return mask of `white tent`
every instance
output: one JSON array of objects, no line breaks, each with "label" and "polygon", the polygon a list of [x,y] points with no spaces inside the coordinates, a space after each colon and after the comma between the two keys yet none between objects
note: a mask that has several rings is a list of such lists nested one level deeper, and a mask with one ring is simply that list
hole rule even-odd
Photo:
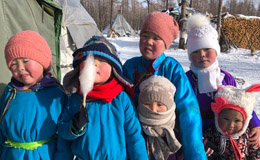
[{"label": "white tent", "polygon": [[71,66],[73,58],[72,55],[74,51],[78,48],[82,47],[86,41],[92,37],[93,35],[97,35],[102,36],[102,34],[97,27],[97,26],[94,20],[89,14],[83,6],[81,5],[80,0],[53,0],[62,6],[63,16],[61,26],[60,44],[61,56],[60,62],[61,66],[61,73],[64,74],[71,69]]},{"label": "white tent", "polygon": [[126,20],[119,12],[114,18],[112,23],[112,27],[110,30],[110,24],[108,25],[107,26],[103,32],[101,33],[106,34],[109,36],[110,36],[111,32],[115,32],[113,33],[118,35],[117,36],[123,37],[124,36],[138,36]]}]

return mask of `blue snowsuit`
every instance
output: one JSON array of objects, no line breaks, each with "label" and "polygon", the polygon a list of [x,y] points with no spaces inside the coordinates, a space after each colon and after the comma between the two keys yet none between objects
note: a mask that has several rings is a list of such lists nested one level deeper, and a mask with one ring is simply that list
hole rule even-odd
[{"label": "blue snowsuit", "polygon": [[[106,103],[100,100],[87,101],[86,106],[88,114],[89,121],[88,125],[84,131],[78,135],[72,133],[71,128],[72,121],[73,117],[80,109],[82,101],[82,97],[77,93],[72,94],[69,99],[68,104],[59,122],[58,129],[59,135],[63,138],[68,140],[72,140],[71,148],[74,155],[78,158],[85,160],[91,159],[96,160],[100,159],[117,160],[122,160],[128,158],[132,160],[144,160],[148,159],[147,153],[145,145],[144,139],[141,133],[141,127],[139,122],[135,111],[132,102],[127,94],[122,90],[110,103]],[[58,159],[62,159],[67,158],[62,155],[55,157]]]},{"label": "blue snowsuit", "polygon": [[[0,102],[0,115],[2,115],[9,98],[10,98],[10,102],[7,110],[0,124],[0,159],[5,160],[38,160],[42,159],[45,160],[49,160],[53,159],[56,151],[56,132],[58,119],[63,109],[67,102],[67,96],[59,86],[47,87],[39,88],[28,90],[17,90],[9,83],[5,89],[1,97]],[[17,144],[12,146],[16,142],[18,142],[24,146],[26,144],[31,147],[34,144],[27,144],[31,142],[41,143],[41,146],[31,150],[32,149],[17,148]]]}]

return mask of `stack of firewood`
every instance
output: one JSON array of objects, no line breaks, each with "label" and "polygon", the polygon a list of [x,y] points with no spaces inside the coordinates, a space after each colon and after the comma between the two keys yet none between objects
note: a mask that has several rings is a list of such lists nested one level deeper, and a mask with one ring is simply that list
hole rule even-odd
[{"label": "stack of firewood", "polygon": [[255,18],[251,18],[235,17],[231,16],[233,17],[224,18],[222,22],[222,27],[226,41],[230,46],[234,46],[240,48],[251,49],[260,50],[260,19]]}]

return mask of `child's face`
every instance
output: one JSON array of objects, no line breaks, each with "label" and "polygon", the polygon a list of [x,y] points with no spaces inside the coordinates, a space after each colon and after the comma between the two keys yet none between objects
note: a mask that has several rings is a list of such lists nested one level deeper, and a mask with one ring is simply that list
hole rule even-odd
[{"label": "child's face", "polygon": [[166,107],[163,103],[155,101],[149,101],[151,102],[147,102],[143,105],[148,108],[154,112],[166,112],[168,110],[167,105]]},{"label": "child's face", "polygon": [[207,48],[209,49],[201,49],[196,51],[192,53],[191,54],[190,56],[191,62],[195,67],[202,68],[206,68],[212,65],[216,60],[216,55],[217,57],[215,49]]},{"label": "child's face", "polygon": [[43,78],[43,72],[44,70],[42,65],[36,61],[26,58],[18,58],[12,61],[10,69],[14,78],[24,84],[24,89],[27,89],[33,86]]},{"label": "child's face", "polygon": [[[96,85],[100,85],[105,83],[109,79],[111,75],[112,69],[111,65],[101,58],[96,57],[94,58],[94,62],[96,69],[96,75],[94,83]],[[86,62],[87,61],[83,61],[80,65],[80,68],[83,68]]]},{"label": "child's face", "polygon": [[223,109],[219,114],[219,124],[220,130],[221,128],[223,132],[227,132],[230,135],[239,132],[243,127],[243,118],[242,114],[238,111],[233,109]]},{"label": "child's face", "polygon": [[139,47],[141,53],[144,58],[148,60],[153,60],[159,57],[166,49],[164,41],[158,36],[151,32],[143,32],[140,38]]}]

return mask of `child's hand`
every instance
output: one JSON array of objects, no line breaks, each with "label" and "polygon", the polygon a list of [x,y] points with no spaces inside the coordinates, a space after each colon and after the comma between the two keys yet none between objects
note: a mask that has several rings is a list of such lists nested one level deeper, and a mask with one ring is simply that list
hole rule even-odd
[{"label": "child's hand", "polygon": [[209,157],[213,155],[216,156],[218,151],[218,148],[212,143],[206,139],[203,138],[203,141],[204,147],[207,157]]},{"label": "child's hand", "polygon": [[89,122],[88,118],[87,109],[85,107],[81,106],[80,111],[75,114],[74,117],[72,121],[72,125],[71,130],[72,128],[73,133],[78,134],[82,132],[87,126],[88,121]]},{"label": "child's hand", "polygon": [[249,140],[248,144],[253,146],[254,149],[258,149],[256,148],[260,147],[260,139],[259,141],[260,135],[260,129],[258,126],[257,128],[253,128],[249,134],[249,139],[247,140]]}]

